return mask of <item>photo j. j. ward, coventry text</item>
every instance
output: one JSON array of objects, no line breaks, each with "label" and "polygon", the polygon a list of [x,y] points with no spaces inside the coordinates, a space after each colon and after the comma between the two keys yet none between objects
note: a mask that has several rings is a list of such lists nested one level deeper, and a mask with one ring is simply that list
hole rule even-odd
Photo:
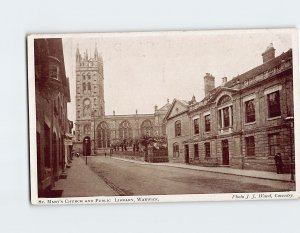
[{"label": "photo j. j. ward, coventry text", "polygon": [[294,134],[294,108],[296,101],[294,94],[296,58],[296,31],[292,29],[262,30],[122,33],[43,35],[31,35],[28,39],[28,65],[31,174],[32,198],[108,197],[127,196],[127,197],[168,195],[185,197],[192,196],[199,200],[205,195],[206,200],[214,199],[222,194],[234,194],[238,197],[245,193],[256,193],[263,197],[265,193],[296,193],[297,161]]}]

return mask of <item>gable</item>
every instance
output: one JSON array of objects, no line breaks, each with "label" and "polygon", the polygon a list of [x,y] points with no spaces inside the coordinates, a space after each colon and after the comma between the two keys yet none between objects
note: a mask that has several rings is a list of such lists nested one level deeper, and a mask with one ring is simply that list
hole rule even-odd
[{"label": "gable", "polygon": [[187,112],[188,107],[184,105],[180,102],[179,101],[175,101],[175,103],[174,101],[171,107],[171,109],[167,116],[167,118],[170,118],[180,114],[181,113],[185,112],[186,110]]}]

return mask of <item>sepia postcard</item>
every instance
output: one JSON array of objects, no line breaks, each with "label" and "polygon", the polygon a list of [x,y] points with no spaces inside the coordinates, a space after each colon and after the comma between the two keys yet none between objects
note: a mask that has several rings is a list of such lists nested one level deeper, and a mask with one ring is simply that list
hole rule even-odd
[{"label": "sepia postcard", "polygon": [[271,200],[296,199],[300,197],[298,177],[300,167],[298,151],[299,131],[299,48],[297,28],[281,29],[143,32],[66,34],[40,34],[28,36],[28,76],[31,194],[31,203],[39,205],[76,204],[140,203],[237,200]]}]

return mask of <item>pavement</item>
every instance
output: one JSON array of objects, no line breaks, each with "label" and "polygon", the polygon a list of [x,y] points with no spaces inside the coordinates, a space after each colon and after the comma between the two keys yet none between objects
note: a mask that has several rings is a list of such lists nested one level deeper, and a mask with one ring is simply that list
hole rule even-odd
[{"label": "pavement", "polygon": [[265,171],[249,170],[237,169],[226,167],[205,167],[197,165],[184,164],[180,163],[150,163],[146,162],[127,159],[122,158],[112,157],[113,159],[125,161],[133,163],[146,165],[153,166],[160,166],[173,167],[187,169],[202,171],[217,173],[227,174],[254,178],[271,180],[280,181],[291,182],[291,174],[279,174],[272,172]]},{"label": "pavement", "polygon": [[61,179],[55,183],[55,187],[51,190],[63,190],[62,197],[77,197],[98,196],[100,194],[103,196],[113,196],[117,194],[111,187],[107,185],[103,179],[102,179],[89,168],[89,166],[85,165],[85,161],[80,157],[74,157],[71,164],[71,168],[67,168],[66,172],[67,172],[67,179]]}]

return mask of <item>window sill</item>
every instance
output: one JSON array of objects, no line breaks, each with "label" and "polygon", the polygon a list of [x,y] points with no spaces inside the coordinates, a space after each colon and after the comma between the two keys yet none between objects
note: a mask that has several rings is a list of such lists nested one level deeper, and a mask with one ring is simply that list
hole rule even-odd
[{"label": "window sill", "polygon": [[281,115],[279,116],[267,118],[268,121],[279,119],[283,118],[282,117]]},{"label": "window sill", "polygon": [[256,124],[256,121],[252,122],[244,123],[245,126],[252,125]]},{"label": "window sill", "polygon": [[231,127],[221,128],[219,130],[220,135],[221,134],[225,134],[232,133],[233,130],[232,125]]}]

